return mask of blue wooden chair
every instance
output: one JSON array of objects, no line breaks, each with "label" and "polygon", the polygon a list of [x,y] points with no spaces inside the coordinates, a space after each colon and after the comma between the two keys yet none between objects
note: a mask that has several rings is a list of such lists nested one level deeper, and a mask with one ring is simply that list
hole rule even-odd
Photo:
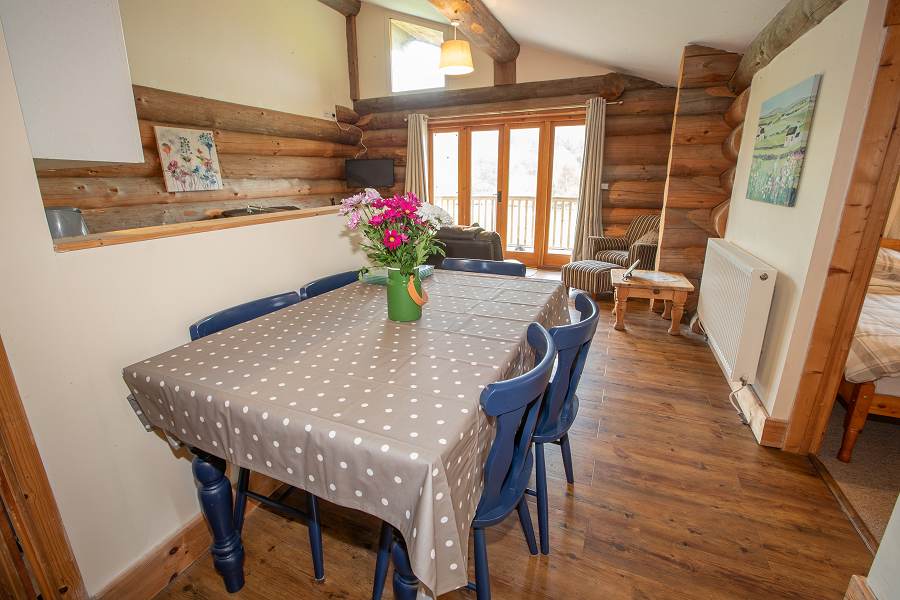
[{"label": "blue wooden chair", "polygon": [[306,300],[350,284],[359,279],[359,270],[353,270],[322,277],[306,284],[299,292],[301,300]]},{"label": "blue wooden chair", "polygon": [[526,269],[525,265],[517,261],[501,261],[474,259],[457,258],[445,258],[439,267],[443,269],[479,273],[516,276],[524,277],[526,273]]},{"label": "blue wooden chair", "polygon": [[581,316],[579,323],[551,328],[549,332],[558,351],[557,367],[546,392],[533,438],[536,457],[536,491],[528,489],[528,493],[537,497],[541,552],[549,555],[548,504],[547,479],[543,444],[552,443],[560,445],[567,480],[570,484],[574,483],[573,467],[568,432],[576,418],[579,404],[576,392],[590,346],[597,327],[599,314],[597,305],[586,293],[579,293],[574,303]]},{"label": "blue wooden chair", "polygon": [[189,330],[192,341],[218,332],[225,329],[270,313],[280,309],[300,302],[301,298],[298,293],[292,291],[255,300],[219,311],[201,319],[190,326]]},{"label": "blue wooden chair", "polygon": [[[536,555],[538,551],[525,494],[533,465],[532,436],[538,421],[541,404],[556,357],[556,348],[548,332],[537,323],[532,323],[527,330],[527,338],[536,355],[534,368],[521,376],[488,385],[482,392],[480,402],[485,413],[496,420],[496,434],[484,466],[484,488],[473,522],[476,583],[468,583],[467,588],[475,591],[477,600],[487,600],[491,598],[485,529],[502,521],[516,509],[531,554]],[[400,534],[389,524],[383,522],[376,565],[373,600],[380,600],[393,544]]]},{"label": "blue wooden chair", "polygon": [[[307,508],[306,513],[280,502],[286,494],[282,495],[276,500],[249,490],[250,471],[246,468],[240,468],[234,502],[234,523],[239,535],[242,529],[247,500],[251,498],[255,500],[289,515],[307,524],[316,581],[324,581],[324,561],[320,519],[317,496],[307,493]],[[190,337],[194,340],[213,334],[233,326],[273,312],[301,301],[300,295],[296,292],[289,292],[255,300],[222,310],[199,320],[190,326]]]}]

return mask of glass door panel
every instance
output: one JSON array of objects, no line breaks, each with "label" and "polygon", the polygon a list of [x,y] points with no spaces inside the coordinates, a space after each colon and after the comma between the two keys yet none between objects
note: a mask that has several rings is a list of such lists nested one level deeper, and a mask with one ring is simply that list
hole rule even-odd
[{"label": "glass door panel", "polygon": [[535,252],[535,230],[537,199],[540,137],[540,128],[511,128],[509,132],[509,153],[505,242],[507,251],[531,254]]},{"label": "glass door panel", "polygon": [[433,179],[433,189],[432,200],[434,204],[448,212],[453,218],[454,223],[459,224],[459,142],[460,134],[456,131],[436,132],[432,133]]},{"label": "glass door panel", "polygon": [[579,193],[584,149],[585,125],[558,125],[554,127],[552,172],[549,217],[548,221],[547,254],[571,255],[574,243],[575,225],[577,217],[577,202]]},{"label": "glass door panel", "polygon": [[470,223],[477,223],[487,231],[497,231],[497,206],[499,186],[499,151],[500,133],[498,129],[491,130],[471,130],[470,150]]}]

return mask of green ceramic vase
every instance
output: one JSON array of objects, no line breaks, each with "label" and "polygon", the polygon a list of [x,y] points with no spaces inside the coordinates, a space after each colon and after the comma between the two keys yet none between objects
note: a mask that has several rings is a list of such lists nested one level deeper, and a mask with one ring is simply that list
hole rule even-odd
[{"label": "green ceramic vase", "polygon": [[[419,320],[422,315],[422,306],[409,294],[409,276],[402,275],[399,269],[388,267],[387,298],[389,319],[398,322],[409,322]],[[414,279],[415,289],[418,295],[422,297],[422,286],[418,271],[415,272]]]}]

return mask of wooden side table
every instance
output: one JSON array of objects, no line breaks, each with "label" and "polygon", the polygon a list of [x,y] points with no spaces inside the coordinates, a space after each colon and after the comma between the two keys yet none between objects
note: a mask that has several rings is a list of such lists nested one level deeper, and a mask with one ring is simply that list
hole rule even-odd
[{"label": "wooden side table", "polygon": [[646,298],[652,301],[659,300],[665,301],[665,308],[663,316],[671,318],[671,324],[668,331],[670,335],[680,335],[680,324],[687,295],[695,290],[694,286],[683,274],[648,270],[635,270],[629,279],[623,280],[622,276],[626,269],[612,269],[611,274],[612,284],[615,291],[615,306],[614,313],[616,317],[615,329],[621,331],[625,330],[624,318],[628,299],[632,297],[637,298]]}]

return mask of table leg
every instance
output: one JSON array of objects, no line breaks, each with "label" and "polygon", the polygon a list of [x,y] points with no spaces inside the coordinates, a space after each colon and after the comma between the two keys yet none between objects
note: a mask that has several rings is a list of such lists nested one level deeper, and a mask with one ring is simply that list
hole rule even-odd
[{"label": "table leg", "polygon": [[413,573],[411,567],[407,547],[405,542],[397,531],[395,542],[392,548],[392,557],[394,566],[393,583],[394,600],[416,600],[419,586],[419,580]]},{"label": "table leg", "polygon": [[625,331],[625,326],[624,322],[626,307],[627,309],[628,293],[627,288],[616,288],[615,293],[615,313],[616,319],[614,328],[619,331]]},{"label": "table leg", "polygon": [[202,511],[213,534],[213,544],[211,550],[214,566],[222,577],[226,590],[230,593],[238,592],[244,585],[244,574],[243,570],[244,552],[240,535],[235,527],[233,518],[231,481],[225,476],[225,460],[194,449],[193,472],[198,488],[198,497]]},{"label": "table leg", "polygon": [[[680,335],[681,320],[683,315],[684,306],[687,296],[687,292],[676,292],[673,297],[671,311],[671,321],[668,333],[672,335]],[[669,302],[667,302],[668,307]]]}]

